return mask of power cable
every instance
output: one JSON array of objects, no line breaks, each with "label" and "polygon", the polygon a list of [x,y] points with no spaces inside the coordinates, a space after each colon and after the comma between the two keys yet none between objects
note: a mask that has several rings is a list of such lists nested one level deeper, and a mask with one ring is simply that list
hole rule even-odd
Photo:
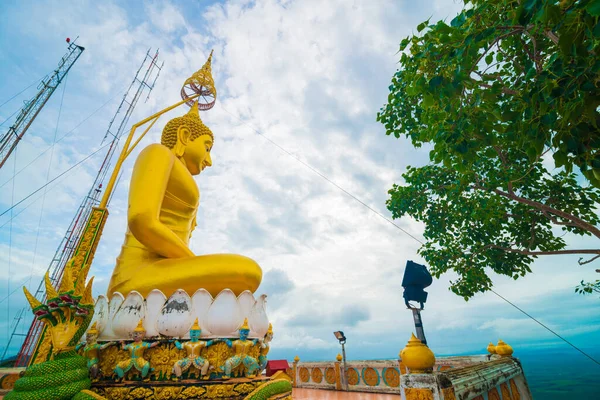
[{"label": "power cable", "polygon": [[32,196],[36,193],[43,189],[51,183],[55,181],[90,158],[109,145],[110,145],[110,141],[108,143],[102,146],[92,153],[72,166],[55,177],[51,180],[28,195],[12,206],[8,209],[4,211],[0,214],[0,217],[4,215],[10,211],[14,208],[19,205]]},{"label": "power cable", "polygon": [[[310,165],[303,161],[269,138],[248,123],[244,121],[230,112],[221,104],[221,108],[229,114],[261,136],[269,142],[288,155],[334,186],[342,191],[359,203],[403,232],[422,245],[424,245],[423,242],[396,224],[391,220],[368,205],[354,195],[343,188],[321,173]],[[599,365],[600,363],[589,355],[555,332],[526,312],[493,290],[491,288],[490,291],[539,324],[553,334],[574,348]]]},{"label": "power cable", "polygon": [[[60,142],[72,133],[89,119],[102,109],[113,100],[121,93],[116,91],[115,94],[98,108],[90,114],[80,122],[73,128],[62,136],[61,138],[56,141],[56,144]],[[17,174],[18,175],[31,165],[47,152],[53,146],[50,146],[43,151],[31,161],[10,178],[6,181],[1,184],[0,188],[4,187],[7,183],[16,178]]]},{"label": "power cable", "polygon": [[28,86],[27,87],[11,97],[7,100],[0,104],[0,108],[24,92],[35,84],[39,82],[42,79],[40,78],[33,82]]},{"label": "power cable", "polygon": [[600,365],[600,362],[599,362],[577,347],[570,342],[569,341],[535,318],[499,294],[492,289],[489,290],[505,301],[526,315],[540,325],[548,330],[578,351],[584,355],[597,364]]}]

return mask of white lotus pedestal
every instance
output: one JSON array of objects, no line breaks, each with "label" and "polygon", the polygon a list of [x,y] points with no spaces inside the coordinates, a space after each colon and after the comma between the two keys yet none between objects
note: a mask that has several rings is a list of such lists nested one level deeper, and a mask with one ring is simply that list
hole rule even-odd
[{"label": "white lotus pedestal", "polygon": [[[192,368],[182,374],[181,380],[174,379],[173,368],[175,362],[185,357],[186,353],[175,346],[174,340],[186,341],[189,337],[189,330],[197,317],[201,330],[201,340],[220,339],[239,339],[239,328],[247,317],[250,330],[249,339],[263,339],[269,327],[269,322],[266,312],[266,295],[261,295],[256,300],[251,292],[246,291],[237,296],[229,289],[225,289],[214,298],[203,288],[191,295],[179,289],[168,298],[159,290],[154,290],[144,299],[140,293],[133,291],[125,295],[115,292],[110,299],[100,295],[96,302],[94,318],[90,326],[96,321],[99,343],[115,342],[113,345],[99,351],[100,379],[91,386],[93,391],[109,399],[248,399],[255,398],[258,392],[266,390],[278,399],[291,398],[291,386],[285,373],[269,378],[262,376],[250,379],[243,376],[243,364],[233,370],[231,379],[223,379],[225,361],[236,354],[224,341],[219,341],[201,350],[200,356],[207,360],[210,366],[208,379],[200,379],[198,369]],[[159,341],[159,345],[145,351],[144,357],[150,364],[151,371],[146,380],[142,380],[135,368],[131,369],[120,383],[113,372],[117,363],[131,358],[129,352],[121,349],[119,342],[131,340],[132,333],[141,319],[146,332],[145,342]],[[260,346],[259,342],[250,348],[248,355],[258,360]]]},{"label": "white lotus pedestal", "polygon": [[183,290],[178,290],[168,298],[160,290],[152,290],[145,300],[140,293],[133,291],[126,295],[116,292],[109,300],[104,296],[99,296],[96,302],[94,318],[90,326],[95,322],[99,333],[98,342],[130,340],[133,330],[142,319],[147,339],[189,339],[189,330],[196,318],[202,330],[201,339],[222,338],[235,338],[239,336],[238,329],[247,317],[250,330],[249,338],[263,339],[269,325],[269,321],[266,312],[266,295],[262,295],[256,300],[250,291],[244,291],[237,298],[231,290],[225,289],[214,298],[204,289],[199,289],[191,296]]}]

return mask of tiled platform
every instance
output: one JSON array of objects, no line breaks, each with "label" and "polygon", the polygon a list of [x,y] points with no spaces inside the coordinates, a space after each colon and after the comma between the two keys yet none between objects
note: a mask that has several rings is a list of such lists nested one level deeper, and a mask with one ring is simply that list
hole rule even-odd
[{"label": "tiled platform", "polygon": [[329,400],[398,400],[402,397],[400,395],[380,394],[373,393],[351,392],[347,392],[327,390],[305,389],[295,388],[293,391],[293,399],[296,400],[324,399]]}]

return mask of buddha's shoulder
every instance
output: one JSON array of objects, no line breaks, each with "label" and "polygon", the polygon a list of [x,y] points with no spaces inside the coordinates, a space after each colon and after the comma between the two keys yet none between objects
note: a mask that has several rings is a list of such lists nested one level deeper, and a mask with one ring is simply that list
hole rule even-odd
[{"label": "buddha's shoulder", "polygon": [[151,158],[156,157],[165,158],[169,159],[174,157],[173,152],[167,147],[163,145],[158,143],[154,143],[144,148],[140,153],[138,157],[143,158]]}]

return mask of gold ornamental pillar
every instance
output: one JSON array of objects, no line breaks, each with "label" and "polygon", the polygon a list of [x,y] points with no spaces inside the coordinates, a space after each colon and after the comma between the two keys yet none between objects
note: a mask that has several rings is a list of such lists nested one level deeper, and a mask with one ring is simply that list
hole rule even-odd
[{"label": "gold ornamental pillar", "polygon": [[292,380],[293,387],[297,387],[297,366],[300,359],[298,356],[295,356],[293,363],[293,382]]},{"label": "gold ornamental pillar", "polygon": [[336,388],[337,392],[342,390],[342,379],[341,366],[342,356],[343,355],[339,354],[336,357],[335,368]]}]

